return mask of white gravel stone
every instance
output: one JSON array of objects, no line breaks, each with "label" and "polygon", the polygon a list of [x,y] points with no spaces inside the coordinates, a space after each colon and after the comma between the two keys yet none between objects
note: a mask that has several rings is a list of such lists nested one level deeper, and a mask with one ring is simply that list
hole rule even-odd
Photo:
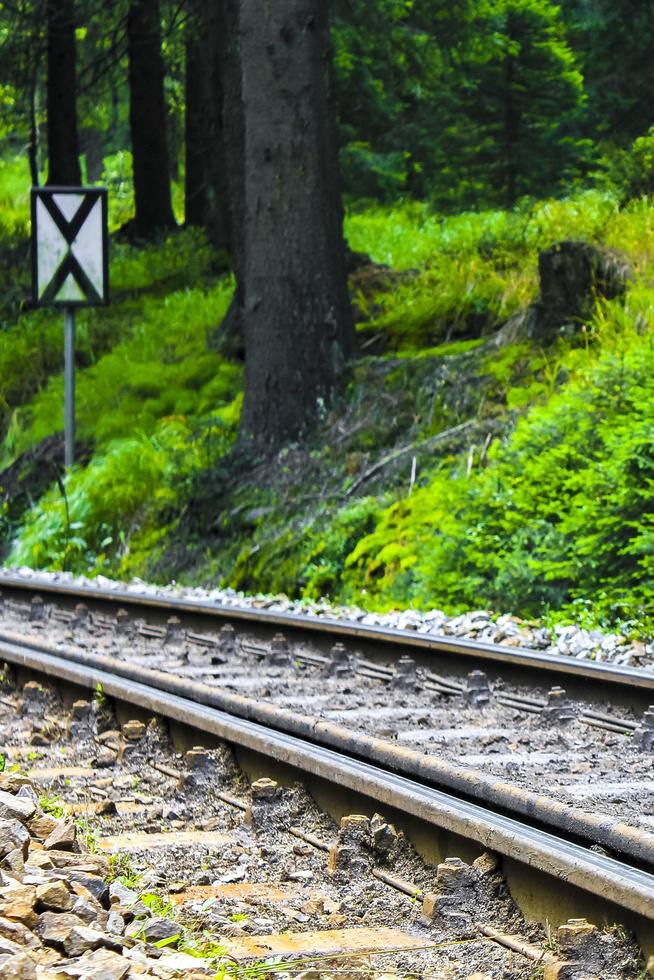
[{"label": "white gravel stone", "polygon": [[439,609],[423,611],[409,609],[386,613],[371,612],[354,607],[331,605],[324,599],[314,601],[290,599],[286,596],[250,595],[229,588],[225,589],[179,586],[175,581],[161,587],[136,578],[129,582],[121,582],[99,575],[94,580],[61,572],[48,573],[25,568],[7,569],[3,573],[27,579],[48,579],[54,582],[92,586],[115,592],[121,590],[136,595],[143,594],[165,598],[185,598],[228,607],[245,607],[349,621],[372,627],[376,626],[437,635],[450,635],[493,643],[509,642],[512,647],[519,645],[558,655],[654,670],[654,640],[648,637],[642,643],[632,644],[626,636],[586,630],[575,625],[555,626],[551,634],[546,628],[529,624],[510,614],[495,616],[490,610],[472,610],[462,615],[449,617]]}]

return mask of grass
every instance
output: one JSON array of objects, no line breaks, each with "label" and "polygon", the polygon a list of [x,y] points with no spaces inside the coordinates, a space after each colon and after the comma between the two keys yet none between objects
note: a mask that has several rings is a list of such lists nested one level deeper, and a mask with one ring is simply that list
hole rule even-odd
[{"label": "grass", "polygon": [[[198,232],[182,232],[142,250],[116,244],[112,259],[114,306],[79,316],[78,429],[89,458],[59,486],[54,484],[4,531],[14,537],[9,561],[39,567],[216,581],[253,591],[281,591],[380,608],[441,605],[451,612],[483,603],[517,612],[643,629],[648,621],[650,477],[646,441],[650,395],[646,369],[654,335],[654,205],[646,198],[621,207],[612,192],[584,191],[566,199],[526,203],[515,210],[441,217],[415,201],[350,211],[345,225],[351,246],[390,268],[358,270],[351,283],[367,353],[354,368],[345,393],[315,444],[291,449],[255,478],[242,474],[231,488],[221,463],[234,442],[240,410],[241,368],[213,351],[213,340],[234,288],[221,261]],[[527,339],[500,349],[486,343],[498,326],[537,297],[539,251],[564,239],[582,239],[627,252],[635,276],[624,301],[598,302],[580,331],[556,338],[544,348]],[[48,312],[16,312],[14,300],[0,297],[0,308],[8,310],[0,353],[0,404],[4,409],[3,460],[6,464],[62,427],[61,318]],[[355,480],[397,449],[405,453],[350,496]],[[425,447],[466,420],[483,434]],[[611,403],[588,392],[619,391]],[[635,509],[631,524],[619,518],[620,510]],[[16,172],[10,169],[6,185],[16,191]],[[20,200],[10,227],[19,230]],[[595,448],[578,433],[597,434]],[[609,520],[589,505],[600,500]],[[612,425],[620,435],[620,447],[610,437]],[[415,483],[408,479],[415,456]]]},{"label": "grass", "polygon": [[59,794],[44,794],[39,799],[39,805],[43,812],[58,819],[62,818],[65,814],[65,807],[62,798]]}]

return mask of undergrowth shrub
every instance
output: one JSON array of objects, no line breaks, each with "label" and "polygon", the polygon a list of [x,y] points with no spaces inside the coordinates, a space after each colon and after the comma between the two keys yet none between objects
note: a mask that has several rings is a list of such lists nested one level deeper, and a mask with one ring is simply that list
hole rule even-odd
[{"label": "undergrowth shrub", "polygon": [[627,245],[642,251],[643,214],[633,210],[626,215],[620,213],[616,196],[609,192],[587,191],[564,200],[528,201],[510,211],[473,212],[445,218],[419,202],[408,202],[390,207],[375,206],[347,215],[346,230],[352,248],[369,255],[376,262],[402,272],[416,270],[389,289],[380,289],[371,297],[359,294],[354,297],[367,319],[361,330],[382,335],[393,349],[415,350],[461,336],[474,338],[491,331],[517,311],[536,299],[538,292],[538,253],[564,238],[594,241],[611,237],[622,250]]},{"label": "undergrowth shrub", "polygon": [[521,419],[510,439],[491,448],[488,467],[467,478],[464,473],[437,475],[410,497],[396,502],[380,514],[374,531],[358,543],[346,561],[345,589],[368,604],[387,606],[398,602],[460,610],[474,605],[538,616],[549,610],[578,610],[581,604],[593,606],[585,618],[597,625],[654,626],[652,578],[654,571],[654,384],[651,370],[654,340],[651,333],[637,346],[604,354],[592,369]]},{"label": "undergrowth shrub", "polygon": [[200,466],[208,467],[214,454],[223,454],[233,441],[240,408],[240,398],[196,428],[179,418],[162,421],[151,435],[140,434],[112,441],[103,452],[97,453],[85,469],[77,468],[66,478],[65,487],[53,486],[27,514],[9,557],[9,562],[39,568],[62,569],[93,574],[111,567],[117,574],[122,569],[127,575],[144,557],[144,546],[150,558],[159,541],[170,532],[190,490],[192,474]]},{"label": "undergrowth shrub", "polygon": [[[158,419],[173,414],[199,416],[233,398],[239,386],[240,370],[207,350],[207,336],[220,324],[231,298],[232,282],[225,277],[209,287],[212,254],[203,235],[193,231],[141,251],[123,245],[116,250],[114,273],[119,287],[131,291],[108,309],[83,310],[77,315],[78,425],[81,438],[100,445],[138,429],[149,433]],[[60,312],[39,309],[21,317],[19,324],[4,333],[0,347],[0,410],[5,436],[0,459],[5,465],[20,453],[63,426],[63,324]],[[170,289],[190,272],[198,284],[193,288]]]}]

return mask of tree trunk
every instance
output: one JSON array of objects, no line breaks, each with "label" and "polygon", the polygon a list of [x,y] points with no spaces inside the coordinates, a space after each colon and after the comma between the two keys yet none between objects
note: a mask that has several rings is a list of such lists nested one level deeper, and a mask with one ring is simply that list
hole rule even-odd
[{"label": "tree trunk", "polygon": [[[520,112],[517,100],[515,72],[516,68],[513,55],[508,51],[505,56],[504,75],[505,100],[504,117],[505,184],[506,188],[505,206],[510,209],[514,206],[517,200],[517,149],[520,136]],[[510,14],[507,26],[507,35],[513,43],[514,31]]]},{"label": "tree trunk", "polygon": [[36,187],[40,184],[38,163],[39,149],[37,110],[38,80],[38,71],[36,66],[30,79],[29,104],[29,122],[30,130],[27,151],[32,186]]},{"label": "tree trunk", "polygon": [[101,130],[94,126],[90,126],[82,131],[82,142],[86,165],[86,174],[88,182],[93,184],[101,180],[104,168],[104,143],[103,134]]},{"label": "tree trunk", "polygon": [[305,435],[319,418],[322,408],[329,404],[347,356],[354,348],[354,331],[347,287],[337,153],[331,114],[329,83],[330,43],[326,0],[240,0],[241,75],[245,125],[243,307],[246,359],[245,394],[241,425],[241,442],[246,448],[266,453]]},{"label": "tree trunk", "polygon": [[133,159],[135,210],[134,230],[138,237],[149,237],[160,230],[175,227],[175,222],[171,206],[169,154],[166,130],[166,111],[163,85],[165,72],[161,48],[161,30],[158,0],[130,0],[127,23],[128,71],[130,101],[129,114]]},{"label": "tree trunk", "polygon": [[239,0],[209,0],[219,11],[218,19],[222,27],[218,34],[218,42],[213,56],[221,69],[216,81],[220,88],[222,100],[222,168],[220,183],[225,204],[224,217],[226,225],[226,238],[235,280],[234,296],[227,313],[212,339],[212,347],[226,356],[243,360],[245,356],[242,310],[243,305],[245,200],[244,169],[245,137],[240,55],[239,20]]},{"label": "tree trunk", "polygon": [[48,185],[79,186],[81,182],[77,120],[76,91],[76,52],[74,7],[73,0],[47,0],[47,132],[48,154]]},{"label": "tree trunk", "polygon": [[206,227],[212,244],[219,248],[228,248],[229,244],[223,127],[223,88],[221,75],[222,53],[224,46],[224,0],[195,0],[187,26],[186,51],[186,224]]}]

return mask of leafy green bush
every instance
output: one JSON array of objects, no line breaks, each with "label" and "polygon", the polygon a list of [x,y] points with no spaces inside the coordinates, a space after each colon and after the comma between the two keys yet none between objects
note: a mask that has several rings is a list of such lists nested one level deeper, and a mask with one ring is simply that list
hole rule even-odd
[{"label": "leafy green bush", "polygon": [[608,152],[604,161],[604,165],[612,182],[628,198],[636,198],[654,193],[654,125],[643,135],[637,138],[628,149],[614,149]]},{"label": "leafy green bush", "polygon": [[18,238],[27,239],[29,231],[30,209],[30,195],[31,181],[27,164],[26,158],[22,156],[0,158],[0,242]]},{"label": "leafy green bush", "polygon": [[120,228],[134,217],[134,196],[132,174],[132,155],[130,151],[121,150],[116,153],[104,158],[104,168],[101,181],[109,190],[110,212],[110,230],[114,231]]},{"label": "leafy green bush", "polygon": [[469,478],[464,474],[438,474],[412,496],[394,503],[380,515],[374,532],[361,540],[346,561],[345,589],[367,602],[384,606],[410,603],[459,610],[475,605],[539,616],[548,609],[577,609],[580,603],[592,603],[595,623],[652,624],[652,576],[654,569],[654,385],[651,369],[654,339],[650,333],[641,343],[602,355],[597,365],[521,420],[510,440],[492,447],[488,466]]},{"label": "leafy green bush", "polygon": [[[216,284],[211,271],[216,258],[201,231],[187,230],[142,250],[123,244],[112,247],[112,288],[115,301],[107,308],[82,310],[77,317],[77,351],[80,431],[84,438],[101,441],[131,432],[134,425],[150,431],[155,419],[173,412],[203,414],[212,391],[209,376],[213,369],[221,387],[227,374],[237,382],[239,372],[207,352],[207,334],[218,326],[229,302],[232,286],[224,277]],[[0,457],[5,466],[19,453],[63,426],[63,319],[59,311],[37,310],[24,314],[3,332],[0,347],[0,418],[5,437]],[[183,394],[208,386],[198,407]],[[150,400],[140,406],[133,404],[138,388],[148,388]],[[193,290],[187,286],[189,279],[195,283]],[[164,395],[158,402],[156,391]]]},{"label": "leafy green bush", "polygon": [[[207,335],[222,319],[231,295],[231,283],[224,281],[205,293],[198,289],[174,292],[162,300],[155,299],[143,302],[140,307],[142,319],[132,323],[130,335],[89,367],[77,373],[77,411],[79,436],[99,447],[135,431],[151,434],[159,419],[169,416],[202,416],[232,400],[239,390],[241,369],[207,350]],[[16,454],[60,429],[63,423],[63,377],[56,374],[28,406],[16,413],[18,423],[12,435],[12,449]],[[126,333],[127,319],[122,328]]]},{"label": "leafy green bush", "polygon": [[85,469],[75,469],[67,478],[64,490],[54,485],[27,514],[9,557],[9,562],[38,568],[65,569],[93,574],[111,566],[117,572],[121,566],[127,575],[135,564],[134,548],[139,562],[143,560],[145,543],[150,560],[158,542],[174,527],[174,513],[178,513],[189,490],[192,474],[200,466],[209,467],[217,455],[224,453],[231,443],[238,419],[240,404],[239,397],[233,404],[217,412],[200,427],[192,427],[181,418],[163,420],[151,435],[139,434],[111,441],[104,452],[96,454]]},{"label": "leafy green bush", "polygon": [[402,272],[415,271],[394,284],[393,289],[380,289],[371,297],[355,293],[355,300],[367,319],[361,329],[384,338],[387,346],[401,350],[416,350],[461,336],[476,337],[491,331],[538,296],[538,253],[562,239],[600,240],[608,236],[639,248],[632,227],[638,225],[640,242],[643,220],[634,210],[622,216],[614,194],[587,191],[565,200],[532,203],[509,211],[493,211],[443,218],[421,203],[405,203],[392,208],[374,207],[348,214],[346,228],[351,247],[370,255],[375,261]]}]

